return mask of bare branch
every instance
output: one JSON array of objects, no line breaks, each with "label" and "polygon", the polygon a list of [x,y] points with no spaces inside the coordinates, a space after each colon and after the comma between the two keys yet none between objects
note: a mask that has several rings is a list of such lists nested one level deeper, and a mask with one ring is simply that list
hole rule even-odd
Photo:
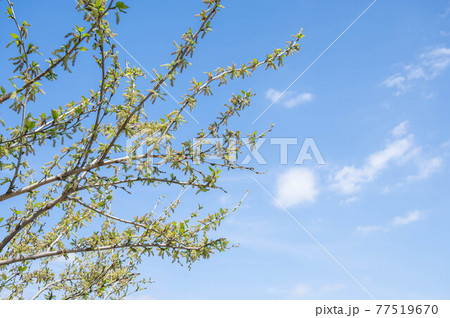
[{"label": "bare branch", "polygon": [[42,293],[51,287],[63,281],[64,280],[57,280],[53,282],[48,284],[38,291],[31,299],[32,300],[33,300],[37,299],[40,295]]}]

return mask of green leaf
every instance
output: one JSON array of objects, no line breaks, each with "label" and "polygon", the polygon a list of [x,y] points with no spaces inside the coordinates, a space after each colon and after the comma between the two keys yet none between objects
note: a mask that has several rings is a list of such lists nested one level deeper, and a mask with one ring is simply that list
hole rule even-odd
[{"label": "green leaf", "polygon": [[180,225],[180,233],[183,235],[185,232],[185,225],[186,224],[182,223]]},{"label": "green leaf", "polygon": [[125,5],[122,1],[118,1],[116,4],[116,8],[118,8],[120,10],[129,8],[129,6]]},{"label": "green leaf", "polygon": [[33,121],[26,120],[25,123],[25,127],[29,130],[33,128],[34,128],[36,123]]},{"label": "green leaf", "polygon": [[25,266],[19,266],[18,269],[19,272],[23,272],[29,267]]},{"label": "green leaf", "polygon": [[10,33],[10,34],[13,39],[19,39],[19,36],[18,35],[14,33]]},{"label": "green leaf", "polygon": [[52,109],[51,112],[51,113],[53,120],[56,120],[57,119],[59,114],[58,113],[56,110]]},{"label": "green leaf", "polygon": [[79,50],[83,52],[87,51],[88,49],[84,47],[79,47]]}]

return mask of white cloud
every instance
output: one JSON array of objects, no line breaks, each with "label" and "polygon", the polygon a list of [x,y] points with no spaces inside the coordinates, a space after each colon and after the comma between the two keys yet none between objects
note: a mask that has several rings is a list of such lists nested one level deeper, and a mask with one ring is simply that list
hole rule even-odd
[{"label": "white cloud", "polygon": [[422,61],[423,67],[422,72],[423,74],[417,78],[433,79],[447,69],[450,65],[450,48],[440,47],[426,52],[421,54],[420,57]]},{"label": "white cloud", "polygon": [[443,18],[444,18],[450,15],[450,2],[449,4],[445,11],[441,14],[439,15]]},{"label": "white cloud", "polygon": [[314,99],[314,95],[310,93],[304,93],[296,94],[293,92],[287,91],[283,95],[281,91],[278,91],[272,88],[268,88],[270,89],[266,92],[266,97],[274,103],[281,102],[284,106],[288,108],[292,108],[310,102]]},{"label": "white cloud", "polygon": [[276,199],[282,206],[287,208],[298,205],[302,203],[314,203],[318,194],[316,175],[311,169],[294,167],[287,170],[277,177],[276,186]]},{"label": "white cloud", "polygon": [[412,175],[407,177],[407,181],[413,181],[425,179],[429,177],[432,174],[438,171],[439,171],[442,166],[444,160],[440,157],[433,157],[435,158],[427,159],[422,159],[418,160],[419,170],[417,174],[416,175]]},{"label": "white cloud", "polygon": [[[423,154],[422,148],[415,145],[414,140],[414,135],[408,133],[407,128],[408,123],[406,121],[401,123],[390,132],[395,139],[390,141],[385,148],[372,154],[367,157],[362,167],[348,166],[343,167],[330,177],[331,181],[331,188],[344,194],[351,195],[356,193],[361,190],[363,184],[374,181],[381,172],[389,167],[393,164],[402,165],[408,162],[412,162],[416,166],[418,170],[417,174],[406,177],[406,182],[416,181],[426,179],[441,168],[444,159],[439,156],[428,158]],[[393,187],[387,186],[384,191],[386,193]],[[398,183],[398,187],[404,184]]]},{"label": "white cloud", "polygon": [[55,264],[62,265],[69,264],[74,262],[76,258],[76,255],[74,254],[69,254],[65,256],[59,256],[54,259]]},{"label": "white cloud", "polygon": [[350,197],[346,199],[340,201],[339,204],[344,205],[352,203],[357,202],[360,198],[356,196],[351,196],[353,197]]},{"label": "white cloud", "polygon": [[400,161],[407,153],[413,149],[412,136],[408,136],[404,138],[396,140],[387,145],[385,149],[372,154],[367,158],[364,166],[360,168],[356,168],[353,166],[346,166],[337,172],[333,178],[332,188],[346,194],[352,194],[360,191],[362,184],[373,181],[379,173],[379,172],[388,167],[391,162]]},{"label": "white cloud", "polygon": [[324,292],[332,292],[344,289],[346,288],[346,285],[342,284],[328,284],[326,285],[325,285],[320,289]]},{"label": "white cloud", "polygon": [[450,48],[444,47],[436,47],[419,55],[419,58],[417,62],[413,64],[409,64],[403,67],[401,71],[389,77],[382,82],[383,86],[396,89],[396,96],[404,93],[414,87],[421,80],[429,81],[435,78],[447,69],[450,65]]},{"label": "white cloud", "polygon": [[266,289],[267,292],[271,294],[282,295],[287,298],[298,299],[304,298],[305,296],[319,298],[323,298],[325,294],[337,292],[347,288],[346,284],[333,283],[322,285],[317,285],[305,283],[298,283],[292,287],[282,286],[273,286]]},{"label": "white cloud", "polygon": [[398,216],[393,219],[392,224],[394,226],[408,225],[409,224],[417,221],[423,218],[423,213],[420,211],[416,210],[407,214],[407,216],[403,217]]},{"label": "white cloud", "polygon": [[405,216],[397,216],[385,226],[377,225],[370,225],[364,226],[360,225],[356,227],[356,232],[362,234],[369,234],[375,232],[383,231],[385,232],[390,230],[394,227],[403,226],[417,221],[424,218],[424,212],[416,210],[409,213]]},{"label": "white cloud", "polygon": [[312,101],[314,97],[313,94],[309,93],[301,93],[303,94],[298,94],[297,96],[290,98],[288,98],[285,102],[284,100],[284,105],[289,108],[292,108],[299,105],[307,103]]},{"label": "white cloud", "polygon": [[388,88],[396,88],[397,90],[396,95],[400,95],[404,91],[408,90],[409,87],[406,82],[406,78],[400,74],[398,73],[389,77],[382,82],[382,86],[383,85]]},{"label": "white cloud", "polygon": [[281,97],[281,93],[283,93],[272,88],[268,88],[270,89],[266,92],[266,97],[273,102],[279,101],[277,100]]},{"label": "white cloud", "polygon": [[231,196],[227,194],[225,194],[221,196],[220,199],[219,198],[221,204],[224,205],[229,203],[231,199]]},{"label": "white cloud", "polygon": [[306,295],[311,292],[311,286],[307,284],[300,283],[300,284],[295,285],[291,292],[291,295],[295,298],[301,297]]},{"label": "white cloud", "polygon": [[364,234],[368,234],[374,232],[381,231],[385,231],[389,230],[387,228],[383,226],[374,225],[364,226],[360,225],[356,227],[356,231],[359,233]]},{"label": "white cloud", "polygon": [[394,137],[399,138],[405,136],[407,133],[408,122],[406,121],[405,121],[401,123],[392,130],[391,133]]}]

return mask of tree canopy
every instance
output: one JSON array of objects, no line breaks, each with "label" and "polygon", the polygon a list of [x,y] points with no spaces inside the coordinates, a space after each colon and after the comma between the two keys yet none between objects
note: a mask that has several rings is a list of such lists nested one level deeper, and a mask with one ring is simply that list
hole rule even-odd
[{"label": "tree canopy", "polygon": [[[83,18],[67,35],[62,44],[52,52],[39,52],[38,45],[28,39],[29,23],[19,19],[12,2],[7,0],[6,15],[18,31],[10,34],[9,50],[15,54],[8,60],[15,66],[8,83],[1,84],[0,107],[2,113],[0,135],[0,199],[3,203],[0,215],[0,297],[8,299],[22,299],[32,291],[33,299],[119,299],[146,286],[149,280],[138,273],[138,265],[149,256],[164,257],[189,266],[194,262],[230,248],[226,238],[211,238],[209,233],[217,228],[225,217],[239,207],[241,201],[232,209],[223,208],[203,215],[200,207],[194,211],[181,211],[182,220],[173,218],[185,189],[194,188],[197,193],[219,188],[217,181],[222,170],[237,169],[255,171],[252,167],[240,165],[233,159],[244,146],[254,145],[267,131],[247,133],[227,129],[228,121],[250,106],[252,91],[241,91],[231,96],[226,104],[217,109],[217,119],[190,138],[175,133],[182,130],[186,115],[196,107],[198,96],[211,96],[213,89],[237,78],[246,78],[258,69],[275,69],[283,64],[284,59],[300,49],[301,30],[282,48],[277,48],[262,58],[215,68],[191,80],[190,88],[176,105],[167,95],[166,87],[177,85],[176,77],[191,65],[190,61],[202,38],[212,31],[213,19],[223,7],[220,0],[203,1],[204,8],[198,14],[198,26],[187,30],[178,41],[168,63],[148,75],[142,68],[121,62],[113,28],[114,22],[119,23],[120,15],[132,9],[122,1],[108,0],[81,0],[73,5]],[[35,105],[44,92],[46,83],[59,80],[58,74],[76,67],[77,57],[83,54],[93,55],[96,67],[89,73],[99,78],[99,87],[86,87],[86,94],[61,106],[56,105],[35,109]],[[117,191],[132,192],[135,185],[146,185],[150,190],[163,184],[181,187],[179,197],[164,206],[159,200],[153,209],[123,218],[114,214],[111,204]],[[176,106],[160,118],[145,113],[146,105],[164,103]],[[223,142],[197,146],[209,138],[220,138]],[[62,258],[68,259],[63,268],[53,265]],[[51,154],[50,162],[42,153]],[[211,161],[212,154],[220,159]]]}]

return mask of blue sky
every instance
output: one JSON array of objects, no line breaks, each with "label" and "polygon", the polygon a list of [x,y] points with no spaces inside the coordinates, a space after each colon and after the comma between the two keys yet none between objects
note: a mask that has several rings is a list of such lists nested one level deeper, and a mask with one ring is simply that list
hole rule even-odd
[{"label": "blue sky", "polygon": [[[450,150],[449,108],[450,52],[450,5],[449,1],[376,1],[262,116],[258,117],[373,1],[323,0],[319,1],[224,1],[225,8],[213,23],[214,31],[202,40],[192,61],[193,65],[168,92],[177,98],[182,95],[192,77],[201,78],[203,72],[235,62],[242,63],[265,54],[280,46],[303,27],[305,35],[300,52],[286,60],[285,67],[276,71],[258,72],[249,79],[235,81],[217,90],[212,98],[202,98],[192,115],[199,123],[189,119],[185,134],[207,126],[233,92],[251,88],[256,94],[249,109],[232,123],[232,127],[248,132],[264,130],[274,122],[275,128],[269,137],[298,139],[300,144],[289,146],[287,164],[280,164],[280,147],[267,140],[259,150],[268,164],[260,165],[254,159],[249,163],[268,173],[261,175],[241,172],[223,173],[221,184],[229,193],[211,192],[197,196],[189,189],[183,196],[184,203],[179,211],[181,217],[199,202],[213,210],[223,206],[233,207],[248,189],[250,193],[241,208],[227,219],[215,236],[225,236],[241,246],[193,265],[191,270],[158,258],[147,259],[140,271],[156,282],[133,298],[172,299],[367,299],[369,294],[378,299],[440,299],[449,297],[449,237],[450,177],[448,165]],[[130,8],[117,27],[117,39],[140,64],[149,70],[167,62],[173,45],[189,25],[197,25],[194,16],[201,8],[201,1],[127,1]],[[53,49],[80,19],[71,1],[16,1],[16,15],[32,24],[29,37],[46,53]],[[89,56],[80,58],[77,71],[61,76],[61,81],[45,84],[46,94],[36,106],[67,101],[68,96],[74,98],[96,84],[96,79],[89,76]],[[119,215],[138,212],[153,204],[158,194],[152,189],[139,188],[130,196],[121,195],[113,204],[113,210]],[[320,165],[314,160],[307,160],[300,166],[295,161],[305,138],[313,138],[326,164]],[[0,50],[1,70],[10,70],[4,63],[13,52],[3,48],[7,37],[3,36]],[[2,18],[0,25],[3,34],[9,34],[10,23]],[[127,53],[120,49],[124,60],[137,64]],[[170,189],[167,196],[175,198],[178,191]],[[148,109],[150,115],[162,109]]]}]

